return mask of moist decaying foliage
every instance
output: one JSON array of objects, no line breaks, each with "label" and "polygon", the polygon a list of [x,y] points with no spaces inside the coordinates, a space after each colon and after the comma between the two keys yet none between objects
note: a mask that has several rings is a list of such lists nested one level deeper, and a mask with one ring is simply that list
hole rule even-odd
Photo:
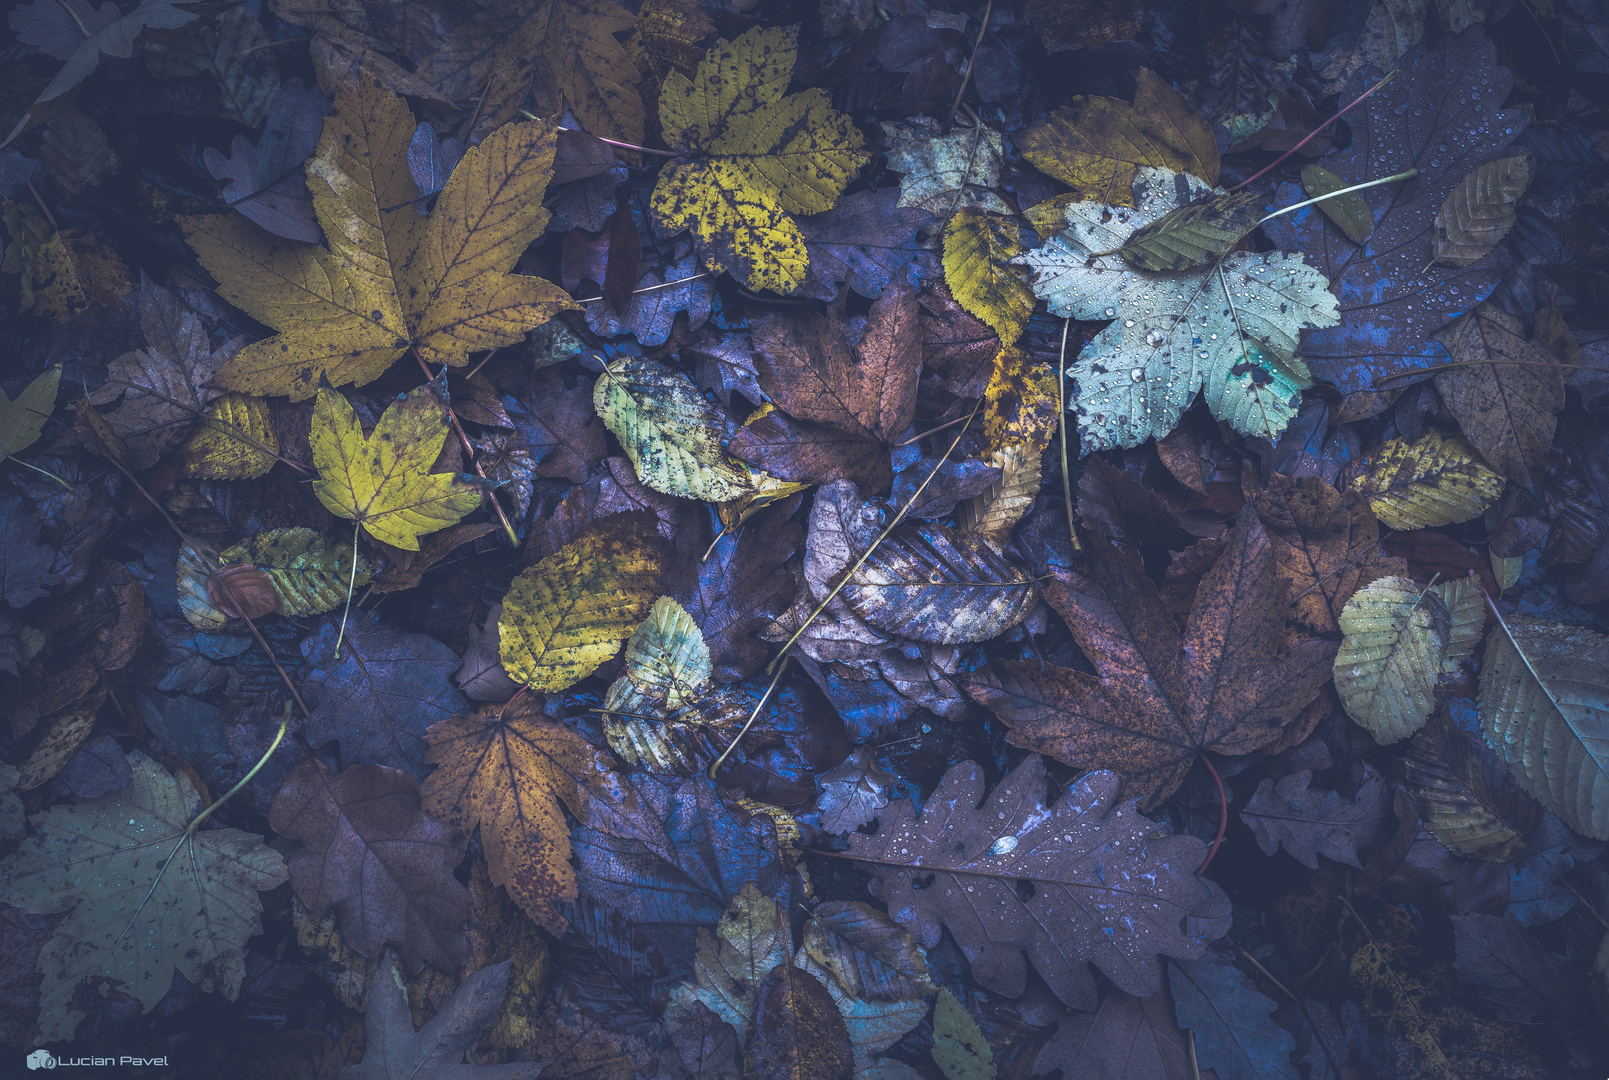
[{"label": "moist decaying foliage", "polygon": [[876,1080],[1324,1080],[1603,1077],[1609,1063],[1609,467],[1609,17],[1585,0],[1205,0],[562,0],[200,4],[32,0],[12,6],[0,102],[0,1053],[159,1058],[141,1077]]}]

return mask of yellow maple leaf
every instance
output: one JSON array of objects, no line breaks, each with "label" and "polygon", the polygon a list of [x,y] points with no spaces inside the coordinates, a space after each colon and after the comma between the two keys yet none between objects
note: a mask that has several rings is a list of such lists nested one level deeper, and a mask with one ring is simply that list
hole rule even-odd
[{"label": "yellow maple leaf", "polygon": [[648,613],[658,593],[660,567],[653,526],[643,524],[635,513],[608,516],[589,532],[516,576],[505,598],[499,622],[502,667],[517,682],[547,692],[563,690],[588,675],[613,656]]},{"label": "yellow maple leaf", "polygon": [[420,74],[452,98],[478,98],[484,93],[483,114],[495,125],[514,118],[529,92],[540,115],[558,117],[567,105],[588,134],[640,145],[644,135],[645,107],[636,86],[640,74],[615,34],[632,29],[639,20],[613,0],[516,0],[512,3],[485,3],[474,17],[455,29],[443,46],[420,63]]},{"label": "yellow maple leaf", "polygon": [[553,169],[555,126],[541,121],[505,125],[464,155],[427,220],[412,209],[418,192],[407,169],[406,150],[416,124],[406,104],[365,74],[358,86],[339,93],[306,172],[317,216],[330,245],[326,248],[275,237],[239,215],[182,218],[180,224],[203,265],[218,279],[220,296],[281,333],[247,347],[218,371],[216,385],[258,396],[283,394],[300,401],[312,397],[325,378],[334,386],[372,382],[411,346],[425,362],[461,365],[473,352],[515,343],[558,311],[577,307],[563,291],[543,279],[508,272],[550,218],[540,199]]},{"label": "yellow maple leaf", "polygon": [[[1172,87],[1148,69],[1140,68],[1133,104],[1119,98],[1081,95],[1015,138],[1022,155],[1035,167],[1076,190],[1050,201],[1058,205],[1097,198],[1113,205],[1133,206],[1131,189],[1139,166],[1161,167],[1198,176],[1211,187],[1217,184],[1220,160],[1210,125]],[[1031,220],[1043,216],[1038,206],[1027,211]],[[1059,214],[1050,213],[1050,220],[1059,223]]]},{"label": "yellow maple leaf", "polygon": [[1036,301],[1020,268],[1010,265],[1010,261],[1023,253],[1016,223],[1007,217],[970,207],[958,211],[946,226],[943,243],[943,264],[946,284],[962,308],[985,323],[998,334],[1003,345],[1012,345],[1026,326]]},{"label": "yellow maple leaf", "polygon": [[480,505],[481,494],[452,474],[430,474],[448,434],[447,413],[430,386],[418,388],[386,408],[371,436],[364,437],[356,412],[341,394],[320,388],[309,434],[313,460],[321,478],[313,483],[314,495],[334,514],[357,522],[375,539],[412,552],[419,549],[418,537],[450,526]]},{"label": "yellow maple leaf", "polygon": [[869,159],[861,134],[848,117],[834,110],[824,88],[786,94],[796,57],[797,27],[751,29],[733,41],[720,40],[707,51],[691,79],[674,70],[667,76],[660,95],[660,119],[666,143],[683,156],[661,172],[652,195],[652,210],[661,225],[672,231],[691,227],[703,262],[717,272],[728,271],[748,289],[790,293],[803,285],[809,260],[804,237],[792,215],[821,213],[831,209],[852,177]]},{"label": "yellow maple leaf", "polygon": [[523,695],[502,708],[492,707],[437,723],[428,728],[425,761],[438,767],[421,785],[422,806],[431,817],[469,832],[479,823],[492,885],[507,885],[510,895],[534,921],[555,935],[563,934],[567,922],[556,905],[577,899],[575,872],[570,863],[569,828],[559,802],[579,816],[589,801],[600,800],[615,814],[642,812],[634,793],[609,766],[608,757],[567,726],[542,715],[539,698]]}]

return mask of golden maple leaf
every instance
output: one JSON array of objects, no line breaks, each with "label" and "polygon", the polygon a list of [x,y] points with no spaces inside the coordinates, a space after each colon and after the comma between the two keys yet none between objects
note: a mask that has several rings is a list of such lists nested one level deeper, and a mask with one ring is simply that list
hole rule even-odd
[{"label": "golden maple leaf", "polygon": [[404,550],[419,550],[418,537],[450,526],[480,505],[480,492],[462,483],[455,474],[433,474],[429,471],[440,454],[449,429],[446,412],[430,386],[420,387],[386,409],[372,435],[365,437],[355,411],[341,394],[320,388],[312,420],[310,440],[314,464],[321,478],[313,483],[314,494],[330,512],[357,522],[374,538]]},{"label": "golden maple leaf", "polygon": [[729,271],[748,289],[791,293],[804,283],[809,257],[802,232],[791,215],[830,211],[851,178],[869,159],[861,134],[848,117],[832,108],[826,91],[815,87],[796,94],[786,94],[796,57],[797,27],[753,28],[733,41],[720,40],[708,50],[691,79],[674,70],[667,76],[660,95],[660,119],[666,143],[683,156],[661,172],[652,195],[652,213],[670,231],[692,228],[701,259],[714,271]]},{"label": "golden maple leaf", "polygon": [[553,169],[555,126],[541,121],[505,125],[464,155],[427,220],[412,209],[418,192],[407,170],[406,149],[416,125],[406,104],[366,75],[357,87],[341,91],[324,126],[317,153],[305,170],[329,248],[276,238],[239,215],[182,218],[180,223],[203,265],[220,281],[220,296],[281,333],[247,347],[220,369],[214,381],[221,387],[259,396],[283,394],[300,401],[312,397],[324,378],[334,385],[370,383],[410,347],[426,362],[463,365],[471,353],[513,343],[560,311],[577,306],[561,289],[542,279],[508,272],[550,218],[540,199]]},{"label": "golden maple leaf", "polygon": [[512,3],[485,3],[473,18],[456,28],[443,46],[420,63],[420,75],[454,98],[477,98],[484,92],[483,114],[494,124],[513,119],[529,91],[540,115],[558,117],[567,105],[588,134],[640,145],[644,135],[645,109],[637,88],[639,72],[615,34],[632,29],[639,20],[613,0],[518,0]]},{"label": "golden maple leaf", "polygon": [[433,724],[428,731],[425,761],[438,766],[421,786],[422,805],[430,816],[468,832],[479,823],[492,884],[507,885],[510,895],[536,923],[558,936],[567,924],[556,904],[575,901],[577,893],[567,822],[559,805],[560,800],[579,816],[588,801],[598,800],[615,815],[642,812],[635,793],[609,767],[609,758],[569,727],[542,714],[539,698],[524,693],[500,709],[493,707]]}]

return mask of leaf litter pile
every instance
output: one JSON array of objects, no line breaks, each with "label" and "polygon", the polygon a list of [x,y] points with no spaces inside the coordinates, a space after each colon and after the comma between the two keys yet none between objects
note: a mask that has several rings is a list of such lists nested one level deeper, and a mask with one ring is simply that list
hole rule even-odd
[{"label": "leaf litter pile", "polygon": [[10,6],[0,99],[0,1055],[137,1056],[130,1076],[267,1080],[422,1077],[797,1080],[1290,1080],[1602,1078],[1609,1070],[1609,20],[1590,0],[892,0],[466,0],[226,3],[30,0]]}]

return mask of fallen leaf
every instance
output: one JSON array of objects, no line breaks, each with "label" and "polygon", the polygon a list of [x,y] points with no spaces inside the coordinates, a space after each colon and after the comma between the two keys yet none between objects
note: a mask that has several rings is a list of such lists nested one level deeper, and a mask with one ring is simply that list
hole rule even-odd
[{"label": "fallen leaf", "polygon": [[[926,948],[938,945],[941,925],[949,926],[980,984],[993,992],[1015,997],[1025,989],[1028,959],[1061,999],[1076,1008],[1094,1005],[1096,985],[1086,963],[1091,962],[1118,985],[1148,994],[1159,986],[1157,955],[1200,956],[1206,943],[1180,931],[1186,917],[1213,895],[1210,888],[1192,875],[1206,844],[1191,836],[1152,837],[1153,824],[1140,817],[1132,803],[1117,803],[1120,778],[1106,770],[1087,774],[1050,806],[1045,806],[1046,785],[1043,759],[1031,754],[985,800],[981,767],[970,761],[953,766],[929,799],[922,817],[904,801],[889,805],[875,834],[849,833],[849,856],[873,869],[873,892],[887,902],[890,913]],[[1035,885],[1030,900],[1021,899],[1014,882],[1025,878]],[[932,879],[925,889],[913,887],[918,877]]]},{"label": "fallen leaf", "polygon": [[1134,181],[1135,210],[1111,209],[1099,201],[1068,203],[1063,210],[1064,229],[1020,260],[1031,269],[1034,294],[1047,300],[1053,315],[1083,320],[1112,320],[1084,348],[1069,369],[1083,450],[1129,446],[1170,433],[1200,389],[1213,415],[1241,432],[1276,440],[1295,414],[1300,392],[1310,381],[1298,348],[1307,329],[1335,325],[1337,302],[1322,274],[1299,254],[1235,252],[1212,266],[1163,277],[1132,269],[1116,252],[1139,229],[1212,190],[1190,176],[1143,168]]},{"label": "fallen leaf", "polygon": [[28,275],[31,282],[24,290],[26,305],[33,313],[49,318],[59,324],[67,324],[92,306],[105,307],[134,289],[134,283],[121,259],[95,235],[79,229],[69,229],[53,233],[34,253]]},{"label": "fallen leaf", "polygon": [[946,283],[961,307],[987,324],[1007,346],[1015,342],[1026,326],[1036,301],[1019,269],[1009,264],[1024,252],[1016,223],[1005,215],[967,208],[952,216],[944,231],[943,262]]},{"label": "fallen leaf", "polygon": [[1435,218],[1434,258],[1439,262],[1456,267],[1467,267],[1480,261],[1504,239],[1514,224],[1517,205],[1529,181],[1531,160],[1523,154],[1488,162],[1469,172],[1447,196]]},{"label": "fallen leaf", "polygon": [[1455,969],[1461,980],[1480,988],[1476,996],[1500,1020],[1530,1024],[1543,1008],[1556,1017],[1568,1017],[1578,1010],[1569,988],[1570,980],[1565,976],[1563,959],[1541,945],[1512,913],[1504,916],[1470,914],[1451,916],[1456,952]]},{"label": "fallen leaf", "polygon": [[48,419],[53,412],[62,372],[61,366],[54,366],[30,382],[26,388],[14,399],[8,398],[0,388],[0,460],[22,452],[38,440]]},{"label": "fallen leaf", "polygon": [[1349,488],[1364,495],[1382,524],[1405,532],[1472,520],[1497,500],[1503,489],[1503,478],[1486,466],[1463,436],[1448,437],[1431,427],[1417,441],[1399,437],[1385,441],[1371,456],[1351,466]]},{"label": "fallen leaf", "polygon": [[[1046,583],[1045,598],[1064,616],[1083,652],[1095,662],[1099,679],[1068,668],[1002,661],[970,678],[967,691],[1007,724],[1012,744],[1047,753],[1077,768],[1110,768],[1124,777],[1124,794],[1151,809],[1176,790],[1200,753],[1240,754],[1265,746],[1308,704],[1329,675],[1335,643],[1291,636],[1282,616],[1287,596],[1265,530],[1247,510],[1229,535],[1225,550],[1202,581],[1182,635],[1119,520],[1114,518],[1086,548],[1091,573]],[[1080,514],[1087,525],[1110,498],[1112,470],[1091,460],[1081,485]]]},{"label": "fallen leaf", "polygon": [[822,792],[817,801],[823,830],[833,833],[845,833],[871,822],[888,803],[888,792],[896,782],[896,777],[875,765],[872,746],[859,746],[840,766],[817,774],[816,781]]},{"label": "fallen leaf", "polygon": [[316,631],[300,643],[305,665],[299,681],[302,694],[313,714],[304,731],[308,745],[317,746],[339,739],[344,761],[393,766],[420,778],[424,773],[425,733],[429,726],[468,709],[468,702],[447,679],[460,663],[457,655],[443,643],[427,635],[407,632],[369,615],[348,620],[338,656],[333,649],[341,631],[336,618],[320,620]]},{"label": "fallen leaf", "polygon": [[1598,839],[1609,839],[1609,802],[1600,793],[1609,776],[1596,757],[1605,717],[1604,690],[1609,681],[1609,639],[1586,628],[1510,615],[1489,637],[1481,672],[1478,707],[1483,733],[1530,794],[1577,832]]},{"label": "fallen leaf", "polygon": [[961,509],[957,519],[963,529],[984,536],[997,547],[1004,548],[1013,528],[1030,509],[1040,490],[1042,457],[1059,428],[1061,417],[1056,371],[1031,362],[1027,356],[1014,348],[1004,348],[996,359],[995,370],[984,392],[983,434],[987,442],[981,455],[983,466],[999,471],[998,479]]},{"label": "fallen leaf", "polygon": [[32,817],[35,833],[0,865],[7,899],[26,913],[68,912],[40,953],[41,985],[40,1042],[70,1041],[87,1010],[74,1005],[76,991],[86,978],[110,978],[149,1012],[169,991],[175,970],[200,989],[235,999],[245,972],[245,942],[258,928],[263,905],[256,895],[286,881],[285,861],[257,836],[229,828],[185,832],[202,801],[189,781],[171,776],[143,754],[132,750],[127,756],[133,779],[127,789],[82,803],[57,806]]},{"label": "fallen leaf", "polygon": [[318,759],[305,755],[275,796],[268,820],[278,834],[303,841],[289,859],[290,881],[298,896],[316,916],[334,908],[346,943],[361,954],[378,960],[388,946],[399,948],[405,969],[416,974],[425,962],[444,972],[455,972],[468,956],[463,926],[470,914],[470,892],[453,877],[468,840],[463,834],[424,815],[417,782],[403,770],[370,764],[354,764],[334,776]]},{"label": "fallen leaf", "polygon": [[144,52],[147,67],[161,78],[180,78],[204,74],[210,75],[219,87],[219,116],[255,127],[261,124],[280,85],[280,74],[272,43],[258,13],[242,7],[229,9],[219,14],[215,20],[191,23],[177,40],[147,42]]},{"label": "fallen leaf", "polygon": [[672,995],[673,1007],[690,1008],[693,1001],[701,1002],[744,1037],[755,1022],[763,983],[769,973],[779,965],[787,965],[792,951],[789,927],[776,900],[764,896],[753,882],[745,884],[722,915],[713,933],[701,929],[694,965],[695,983],[678,986]]},{"label": "fallen leaf", "polygon": [[356,522],[375,539],[409,551],[419,551],[419,537],[454,524],[481,505],[481,493],[453,474],[430,473],[448,437],[449,420],[434,383],[417,389],[387,407],[371,435],[364,436],[358,415],[342,394],[320,387],[310,437],[314,464],[320,475],[312,490],[322,504],[333,513]]},{"label": "fallen leaf", "polygon": [[854,1063],[848,1028],[833,998],[818,980],[784,958],[760,981],[755,1021],[744,1048],[746,1069],[755,1080],[841,1080],[849,1075]]},{"label": "fallen leaf", "polygon": [[522,1080],[537,1076],[542,1070],[540,1063],[524,1062],[493,1066],[477,1066],[463,1063],[464,1055],[479,1041],[482,1031],[491,1025],[508,992],[512,959],[480,970],[464,979],[431,1021],[415,1032],[407,992],[403,986],[395,955],[387,948],[380,961],[365,1001],[365,1047],[362,1062],[342,1069],[343,1080]]},{"label": "fallen leaf", "polygon": [[1439,842],[1462,855],[1496,863],[1508,863],[1526,850],[1526,837],[1540,822],[1541,810],[1524,792],[1493,750],[1480,739],[1478,732],[1464,732],[1442,713],[1417,734],[1407,748],[1406,783],[1414,808],[1424,825]]},{"label": "fallen leaf", "polygon": [[179,451],[177,466],[180,475],[205,479],[252,479],[266,474],[279,459],[281,444],[272,411],[267,399],[227,392],[207,406],[198,426]]},{"label": "fallen leaf", "polygon": [[1173,1002],[1166,990],[1142,999],[1113,988],[1102,1000],[1096,1012],[1076,1012],[1064,1009],[1049,993],[1021,998],[1017,1010],[1035,1024],[1057,1023],[1056,1031],[1039,1051],[1034,1067],[1040,1071],[1063,1067],[1065,1080],[1195,1080],[1188,1056],[1189,1036],[1175,1023]]},{"label": "fallen leaf", "polygon": [[765,646],[753,635],[784,610],[795,594],[795,578],[779,569],[793,555],[804,535],[791,520],[764,529],[752,528],[723,532],[700,567],[697,579],[676,597],[696,621],[710,652],[712,677],[720,682],[737,682],[755,673],[765,660]]},{"label": "fallen leaf", "polygon": [[[1374,223],[1372,210],[1357,191],[1325,199],[1316,205],[1349,239],[1358,244],[1365,244],[1373,233]],[[1302,168],[1301,179],[1304,192],[1310,199],[1330,195],[1352,185],[1334,173],[1316,164],[1308,164]]]},{"label": "fallen leaf", "polygon": [[509,888],[509,893],[530,918],[554,934],[562,934],[566,922],[556,905],[576,901],[575,875],[570,863],[569,831],[559,803],[581,816],[585,802],[602,799],[621,815],[643,812],[629,788],[622,785],[603,754],[564,724],[545,718],[528,696],[499,710],[490,707],[431,725],[424,761],[437,766],[421,787],[422,805],[432,817],[467,833],[479,825],[493,884]]},{"label": "fallen leaf", "polygon": [[826,92],[816,87],[793,95],[785,93],[796,59],[797,31],[794,27],[753,28],[731,42],[721,39],[708,50],[692,79],[673,71],[667,77],[659,100],[665,142],[683,156],[662,171],[655,185],[650,208],[659,224],[671,232],[692,228],[703,263],[715,272],[729,271],[746,288],[791,293],[804,285],[809,257],[802,232],[792,215],[827,212],[869,156],[860,149],[864,139],[849,119],[831,107]]},{"label": "fallen leaf", "polygon": [[821,301],[834,301],[846,287],[875,300],[894,284],[915,290],[938,275],[939,267],[933,248],[939,230],[930,213],[895,202],[904,197],[904,187],[855,192],[843,197],[832,210],[801,218],[798,222],[810,260],[800,294]]},{"label": "fallen leaf", "polygon": [[657,594],[660,569],[658,551],[636,528],[636,515],[616,515],[520,574],[509,587],[499,622],[503,667],[516,682],[544,691],[562,690],[583,678],[612,656],[648,613]]},{"label": "fallen leaf", "polygon": [[100,126],[74,106],[70,104],[58,109],[46,125],[40,155],[52,179],[72,195],[78,195],[84,188],[96,186],[120,169],[121,163]]},{"label": "fallen leaf", "polygon": [[1024,157],[1042,171],[1073,188],[1070,198],[1109,200],[1112,206],[1128,206],[1137,168],[1150,166],[1194,174],[1211,187],[1218,182],[1219,154],[1208,124],[1176,91],[1149,69],[1140,67],[1133,104],[1112,97],[1080,96],[1017,138]]},{"label": "fallen leaf", "polygon": [[1348,714],[1385,746],[1399,741],[1421,728],[1435,709],[1434,689],[1448,646],[1450,620],[1445,603],[1428,589],[1405,577],[1384,577],[1353,594],[1338,620],[1344,637],[1335,659],[1335,684]]},{"label": "fallen leaf", "polygon": [[416,124],[404,102],[365,74],[357,86],[341,90],[305,173],[329,248],[273,238],[234,217],[185,217],[179,222],[202,264],[220,280],[220,296],[280,333],[248,346],[220,370],[216,383],[227,389],[260,395],[283,394],[300,401],[313,397],[325,378],[335,386],[373,381],[411,347],[423,362],[462,366],[472,352],[512,344],[574,302],[549,282],[508,272],[549,219],[540,197],[552,173],[555,131],[551,123],[534,121],[505,125],[464,156],[428,220],[421,222],[412,207],[416,194],[405,155]]},{"label": "fallen leaf", "polygon": [[61,583],[63,577],[54,569],[58,553],[50,546],[39,541],[43,521],[18,495],[0,495],[0,595],[11,608],[20,608],[48,594],[51,588]]},{"label": "fallen leaf", "polygon": [[330,103],[316,88],[308,88],[294,78],[281,85],[266,113],[263,135],[254,147],[245,136],[234,136],[228,158],[212,146],[205,149],[203,157],[210,173],[217,179],[230,181],[219,194],[228,205],[276,236],[317,245],[323,237],[316,219],[313,200],[305,178],[302,164],[315,154],[324,117],[329,113]]},{"label": "fallen leaf", "polygon": [[948,1080],[994,1080],[996,1072],[992,1049],[981,1030],[956,997],[947,989],[940,989],[935,1006],[933,1059]]},{"label": "fallen leaf", "polygon": [[897,206],[925,210],[943,226],[961,209],[972,209],[1010,215],[1011,207],[991,189],[999,187],[1004,150],[1001,132],[983,125],[942,133],[937,124],[925,117],[917,117],[910,124],[882,122],[888,169],[902,174]]},{"label": "fallen leaf", "polygon": [[1389,790],[1382,775],[1371,770],[1350,800],[1336,791],[1311,788],[1312,770],[1304,770],[1287,775],[1277,782],[1266,777],[1239,815],[1256,836],[1263,853],[1273,855],[1282,845],[1287,853],[1307,867],[1317,869],[1319,854],[1361,869],[1357,849],[1382,843],[1390,833],[1393,821],[1388,804]]},{"label": "fallen leaf", "polygon": [[1154,272],[1169,272],[1203,267],[1213,264],[1234,247],[1260,223],[1262,197],[1250,192],[1227,192],[1207,196],[1180,206],[1134,231],[1116,251],[1132,268]]},{"label": "fallen leaf", "polygon": [[486,120],[495,127],[514,119],[528,94],[535,98],[537,114],[557,118],[568,105],[589,135],[640,145],[644,137],[644,105],[636,87],[640,75],[615,34],[632,29],[638,19],[612,0],[522,0],[514,5],[475,4],[470,20],[455,27],[438,50],[421,60],[420,75],[454,99],[472,99],[485,95]]},{"label": "fallen leaf", "polygon": [[1295,1038],[1274,1020],[1275,1002],[1251,987],[1240,968],[1213,957],[1169,961],[1169,978],[1179,1025],[1195,1032],[1195,1049],[1201,1068],[1211,1067],[1223,1080],[1297,1080],[1301,1076],[1292,1059],[1296,1048]]},{"label": "fallen leaf", "polygon": [[1526,341],[1521,323],[1489,301],[1436,335],[1461,367],[1436,374],[1436,388],[1461,429],[1489,464],[1518,485],[1533,486],[1552,444],[1558,413],[1564,406],[1564,374],[1551,350],[1540,341]]},{"label": "fallen leaf", "polygon": [[920,1001],[935,990],[925,954],[892,917],[862,902],[830,901],[816,905],[805,925],[800,950],[849,997],[865,1001]]}]

